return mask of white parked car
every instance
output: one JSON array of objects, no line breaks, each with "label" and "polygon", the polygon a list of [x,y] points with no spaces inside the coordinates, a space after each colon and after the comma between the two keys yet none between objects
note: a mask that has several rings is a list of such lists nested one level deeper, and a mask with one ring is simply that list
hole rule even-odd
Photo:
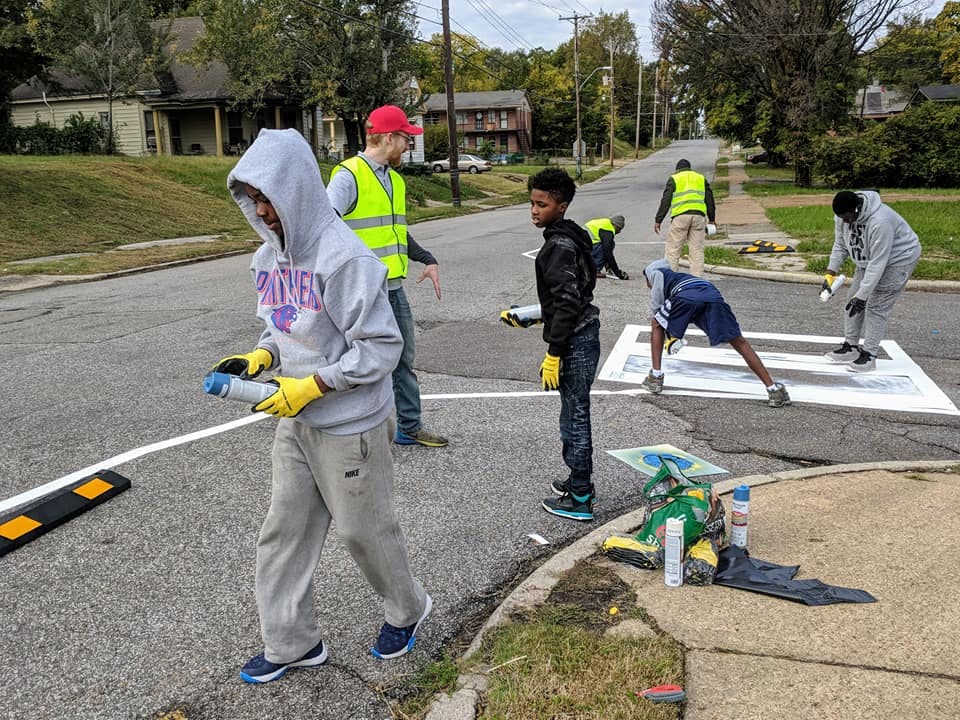
[{"label": "white parked car", "polygon": [[[492,170],[492,165],[490,161],[483,159],[478,156],[470,154],[460,154],[458,157],[458,167],[461,172],[466,171],[472,174],[480,173]],[[449,159],[433,161],[432,165],[433,171],[437,173],[449,171]]]}]

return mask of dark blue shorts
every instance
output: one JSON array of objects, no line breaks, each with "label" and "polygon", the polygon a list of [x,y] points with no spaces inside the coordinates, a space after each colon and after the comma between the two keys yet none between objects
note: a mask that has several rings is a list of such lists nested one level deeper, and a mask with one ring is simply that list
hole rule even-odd
[{"label": "dark blue shorts", "polygon": [[728,304],[721,299],[706,301],[688,298],[681,294],[667,299],[655,316],[662,327],[666,321],[666,331],[671,337],[682,338],[690,324],[694,324],[706,334],[712,347],[740,337],[742,333],[734,314]]}]

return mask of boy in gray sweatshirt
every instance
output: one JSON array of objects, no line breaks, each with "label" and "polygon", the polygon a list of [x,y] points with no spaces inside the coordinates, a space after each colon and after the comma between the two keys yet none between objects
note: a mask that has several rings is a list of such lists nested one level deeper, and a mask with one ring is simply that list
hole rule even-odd
[{"label": "boy in gray sweatshirt", "polygon": [[833,362],[847,363],[849,371],[864,372],[875,370],[875,359],[894,305],[902,292],[920,257],[921,246],[917,235],[900,215],[882,202],[878,193],[871,191],[841,191],[832,199],[835,217],[835,239],[823,285],[829,287],[840,270],[844,260],[848,255],[857,267],[849,289],[844,320],[844,342],[840,347],[825,356]]},{"label": "boy in gray sweatshirt", "polygon": [[329,203],[313,153],[301,134],[291,130],[263,130],[229,175],[228,188],[263,244],[252,257],[251,269],[258,297],[258,316],[265,326],[253,352],[225,357],[213,369],[249,378],[274,369],[277,391],[252,409],[279,417],[272,454],[272,500],[257,542],[256,593],[264,650],[242,668],[241,679],[259,684],[279,678],[291,667],[317,667],[328,655],[315,616],[313,580],[330,523],[335,520],[341,539],[369,583],[384,599],[386,621],[371,652],[381,658],[400,657],[413,647],[417,628],[431,610],[432,600],[412,574],[406,545],[396,510],[390,445],[395,429],[391,375],[403,347],[387,296],[385,267],[339,218]]}]

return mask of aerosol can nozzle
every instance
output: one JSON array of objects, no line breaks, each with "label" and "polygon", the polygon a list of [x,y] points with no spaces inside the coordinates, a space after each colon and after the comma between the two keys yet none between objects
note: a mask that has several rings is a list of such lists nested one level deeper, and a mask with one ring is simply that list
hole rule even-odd
[{"label": "aerosol can nozzle", "polygon": [[820,294],[820,301],[825,302],[832,298],[837,291],[842,287],[846,279],[845,275],[841,274],[836,276],[830,287],[822,290]]}]

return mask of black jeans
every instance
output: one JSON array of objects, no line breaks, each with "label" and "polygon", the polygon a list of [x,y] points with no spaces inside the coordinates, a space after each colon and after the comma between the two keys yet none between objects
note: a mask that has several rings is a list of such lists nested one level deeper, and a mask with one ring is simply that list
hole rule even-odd
[{"label": "black jeans", "polygon": [[599,320],[594,320],[571,338],[569,351],[561,360],[559,393],[561,398],[561,410],[559,422],[563,458],[570,471],[567,483],[569,491],[577,495],[593,494],[592,473],[593,468],[592,457],[593,452],[590,410],[590,391],[596,372],[600,355]]}]

